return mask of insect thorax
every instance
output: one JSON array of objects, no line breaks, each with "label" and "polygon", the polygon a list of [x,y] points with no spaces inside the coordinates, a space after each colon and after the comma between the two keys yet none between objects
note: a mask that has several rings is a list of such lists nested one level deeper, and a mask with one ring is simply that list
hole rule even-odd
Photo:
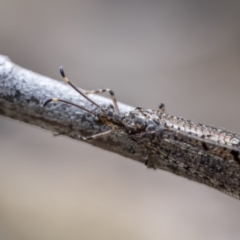
[{"label": "insect thorax", "polygon": [[127,113],[122,113],[117,111],[111,106],[102,106],[97,114],[98,117],[103,123],[116,129],[121,129],[125,130],[128,134],[132,134],[144,132],[153,132],[160,131],[164,130],[164,125],[159,124],[159,116],[156,111],[152,112],[148,112],[153,110],[140,109],[142,110],[140,112],[138,108]]},{"label": "insect thorax", "polygon": [[153,132],[160,131],[164,130],[164,125],[159,124],[159,116],[156,112],[152,112],[150,113],[149,111],[145,109],[141,109],[141,112],[137,107],[136,109],[125,114],[122,120],[122,122],[127,133],[132,134],[144,132]]},{"label": "insect thorax", "polygon": [[102,105],[97,114],[98,117],[103,123],[116,129],[118,128],[122,128],[124,127],[122,121],[124,114],[118,112],[111,106],[113,105],[108,106]]}]

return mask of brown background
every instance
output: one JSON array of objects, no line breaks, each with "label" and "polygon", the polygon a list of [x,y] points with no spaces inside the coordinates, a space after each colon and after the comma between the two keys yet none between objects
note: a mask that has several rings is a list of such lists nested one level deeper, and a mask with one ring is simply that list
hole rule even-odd
[{"label": "brown background", "polygon": [[[70,1],[0,0],[0,53],[8,56],[19,65],[53,78],[61,79],[58,70],[59,65],[63,65],[69,77],[79,86],[86,89],[94,89],[108,87],[114,89],[119,100],[130,105],[156,108],[160,102],[164,102],[169,113],[197,121],[223,127],[240,132],[239,94],[240,90],[240,1],[234,1]],[[122,157],[64,137],[53,138],[52,134],[37,128],[0,117],[0,239],[134,239],[138,240],[173,239],[219,239],[240,239],[240,202],[215,190],[163,171],[148,170],[141,164]]]}]

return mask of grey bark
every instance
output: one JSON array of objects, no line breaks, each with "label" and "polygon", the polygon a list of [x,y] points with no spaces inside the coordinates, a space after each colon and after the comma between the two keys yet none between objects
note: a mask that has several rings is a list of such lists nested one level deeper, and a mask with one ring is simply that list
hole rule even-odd
[{"label": "grey bark", "polygon": [[[0,115],[7,117],[40,127],[47,130],[79,140],[78,137],[79,134],[86,136],[102,132],[108,130],[108,127],[99,122],[90,114],[75,107],[60,103],[51,103],[43,109],[43,103],[48,99],[54,97],[65,99],[78,104],[90,110],[94,110],[94,106],[65,83],[51,79],[28,70],[14,64],[6,57],[0,55]],[[145,148],[133,141],[122,131],[116,131],[111,134],[88,142],[88,143],[101,148],[121,155],[140,162],[144,163]],[[149,157],[150,166],[156,168],[163,169],[186,178],[196,181],[221,190],[223,190],[196,175],[190,175],[180,169],[176,168],[176,165],[162,160],[157,154],[150,154]],[[91,95],[91,98],[99,104],[109,104],[110,100],[101,96]],[[134,108],[119,102],[120,111],[127,112]]]},{"label": "grey bark", "polygon": [[[106,131],[108,127],[96,121],[92,115],[75,107],[60,103],[50,103],[43,109],[43,104],[48,98],[56,97],[71,101],[88,109],[94,109],[94,106],[81,96],[68,85],[66,83],[54,80],[23,68],[13,63],[10,59],[5,56],[0,55],[0,115],[41,127],[41,128],[76,139],[79,134],[86,136]],[[140,146],[130,140],[125,133],[120,131],[97,139],[89,142],[88,143],[93,145],[141,162],[145,162],[142,158],[142,151]],[[99,104],[108,104],[112,102],[109,99],[91,94],[91,98]],[[119,103],[120,110],[125,112],[133,109],[132,107]]]}]

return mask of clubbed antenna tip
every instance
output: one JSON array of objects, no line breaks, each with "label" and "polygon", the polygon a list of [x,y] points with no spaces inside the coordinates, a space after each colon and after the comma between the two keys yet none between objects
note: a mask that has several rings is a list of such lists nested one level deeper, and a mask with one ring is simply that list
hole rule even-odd
[{"label": "clubbed antenna tip", "polygon": [[65,76],[66,78],[65,73],[63,69],[63,66],[60,66],[59,70],[62,77],[65,78]]},{"label": "clubbed antenna tip", "polygon": [[[99,107],[100,107],[99,105],[85,95],[84,92],[83,92],[76,87],[76,86],[72,84],[66,76],[62,66],[61,65],[59,69],[61,76],[62,76],[64,81],[67,83],[80,94],[86,99],[96,106]],[[85,108],[84,110],[86,111]],[[93,115],[95,115],[94,113]]]}]

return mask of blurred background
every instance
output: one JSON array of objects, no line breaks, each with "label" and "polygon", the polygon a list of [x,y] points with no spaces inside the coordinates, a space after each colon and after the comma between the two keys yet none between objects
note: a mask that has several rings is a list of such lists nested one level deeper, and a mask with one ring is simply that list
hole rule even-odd
[{"label": "blurred background", "polygon": [[[110,88],[114,90],[119,101],[132,105],[156,109],[160,102],[165,102],[168,113],[239,132],[240,72],[240,1],[234,1],[109,1],[96,0],[72,1],[0,0],[0,54],[7,55],[16,63],[26,68],[44,75],[61,80],[58,67],[63,64],[70,79],[84,89]],[[239,201],[213,189],[166,172],[149,170],[143,165],[115,154],[63,137],[53,137],[52,133],[2,117],[0,119],[0,239],[74,239],[129,239],[133,240],[160,239],[219,239],[240,239],[240,205]]]}]

